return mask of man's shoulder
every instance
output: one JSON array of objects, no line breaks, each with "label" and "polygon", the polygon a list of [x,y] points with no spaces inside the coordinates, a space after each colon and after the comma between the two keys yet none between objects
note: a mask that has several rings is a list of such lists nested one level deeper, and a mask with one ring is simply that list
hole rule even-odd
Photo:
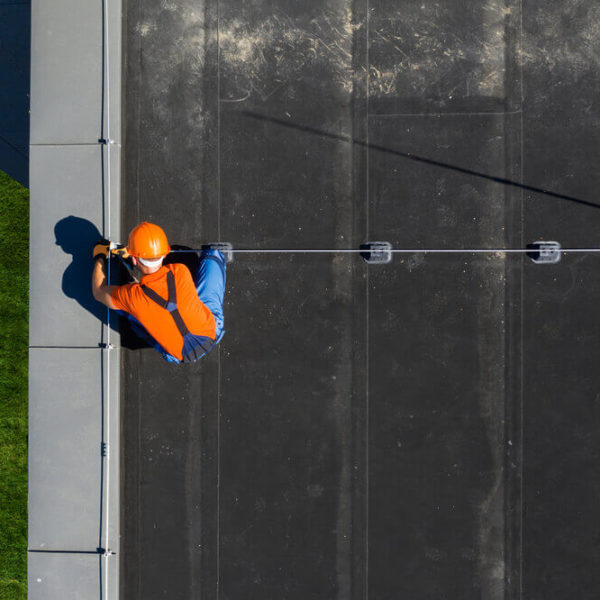
[{"label": "man's shoulder", "polygon": [[115,289],[118,290],[123,293],[128,293],[135,289],[140,287],[140,284],[136,282],[131,282],[129,283],[116,286],[115,285]]},{"label": "man's shoulder", "polygon": [[168,269],[172,271],[175,277],[178,281],[183,279],[192,281],[191,273],[186,265],[181,263],[171,263],[168,265],[166,265]]},{"label": "man's shoulder", "polygon": [[119,297],[123,298],[127,297],[129,298],[135,295],[136,290],[141,288],[139,283],[132,282],[126,284],[115,286],[113,290],[113,295]]},{"label": "man's shoulder", "polygon": [[126,284],[120,285],[114,287],[111,293],[111,297],[116,304],[118,309],[129,310],[136,295],[136,289],[140,288],[139,283],[130,283]]}]

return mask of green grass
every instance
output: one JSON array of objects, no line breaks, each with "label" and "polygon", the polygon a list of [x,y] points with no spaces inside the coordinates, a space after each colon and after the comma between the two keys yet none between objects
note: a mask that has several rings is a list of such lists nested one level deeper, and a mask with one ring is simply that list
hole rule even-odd
[{"label": "green grass", "polygon": [[29,191],[0,170],[0,599],[5,600],[25,600],[27,593],[27,470],[28,390],[28,287]]}]

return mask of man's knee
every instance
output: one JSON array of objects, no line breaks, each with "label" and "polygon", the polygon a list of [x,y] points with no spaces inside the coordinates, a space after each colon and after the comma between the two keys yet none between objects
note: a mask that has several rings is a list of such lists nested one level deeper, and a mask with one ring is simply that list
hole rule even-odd
[{"label": "man's knee", "polygon": [[224,271],[226,267],[226,259],[223,253],[216,249],[205,249],[202,253],[200,258],[201,262],[205,260],[212,260],[218,262],[222,267]]}]

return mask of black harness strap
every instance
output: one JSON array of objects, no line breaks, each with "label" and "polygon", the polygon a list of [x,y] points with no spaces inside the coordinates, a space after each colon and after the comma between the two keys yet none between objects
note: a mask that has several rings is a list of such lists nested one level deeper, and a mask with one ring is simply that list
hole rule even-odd
[{"label": "black harness strap", "polygon": [[184,337],[189,333],[190,333],[178,310],[176,303],[177,299],[175,281],[172,271],[168,271],[167,275],[168,299],[166,300],[159,295],[153,290],[142,284],[141,287],[145,294],[152,300],[170,313],[180,333]]},{"label": "black harness strap", "polygon": [[169,302],[163,298],[153,290],[149,288],[144,284],[141,284],[141,288],[146,295],[152,300],[163,308],[168,310],[167,307]]}]

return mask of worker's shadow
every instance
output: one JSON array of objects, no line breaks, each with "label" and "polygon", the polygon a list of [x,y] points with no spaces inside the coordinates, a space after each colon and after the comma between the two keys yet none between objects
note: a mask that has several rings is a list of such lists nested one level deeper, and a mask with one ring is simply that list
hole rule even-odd
[{"label": "worker's shadow", "polygon": [[166,256],[163,264],[168,265],[166,264],[179,263],[184,264],[189,270],[195,282],[197,272],[200,262],[198,253],[194,251],[188,246],[172,244],[171,247],[172,252]]},{"label": "worker's shadow", "polygon": [[[93,244],[101,238],[100,230],[91,222],[80,217],[70,216],[59,221],[55,226],[56,244],[60,246],[64,252],[72,256],[72,262],[63,273],[62,282],[63,293],[77,302],[101,322],[106,322],[107,312],[106,307],[94,298],[91,289],[91,281],[93,262],[91,251]],[[128,319],[111,311],[111,330],[121,333],[121,347],[132,349],[148,347],[147,343],[139,338],[132,330]],[[199,258],[196,252],[170,253],[165,260],[165,264],[177,262],[185,264],[194,277],[198,267]],[[131,278],[125,267],[116,259],[112,259],[110,284],[119,285],[130,282]],[[185,246],[172,245],[172,250],[191,250]]]},{"label": "worker's shadow", "polygon": [[[107,308],[94,298],[91,289],[91,280],[93,265],[93,259],[91,255],[92,245],[101,238],[100,232],[92,222],[79,217],[69,216],[56,223],[54,231],[57,245],[61,247],[64,252],[72,256],[72,261],[63,273],[62,282],[62,291],[68,297],[78,302],[80,306],[96,317],[101,322],[107,322]],[[141,340],[133,333],[126,318],[118,317],[115,312],[111,310],[111,330],[121,334],[121,346],[126,348],[135,349],[148,346],[145,342]],[[114,258],[111,264],[111,284],[120,284],[127,283],[130,279],[126,270]]]}]

